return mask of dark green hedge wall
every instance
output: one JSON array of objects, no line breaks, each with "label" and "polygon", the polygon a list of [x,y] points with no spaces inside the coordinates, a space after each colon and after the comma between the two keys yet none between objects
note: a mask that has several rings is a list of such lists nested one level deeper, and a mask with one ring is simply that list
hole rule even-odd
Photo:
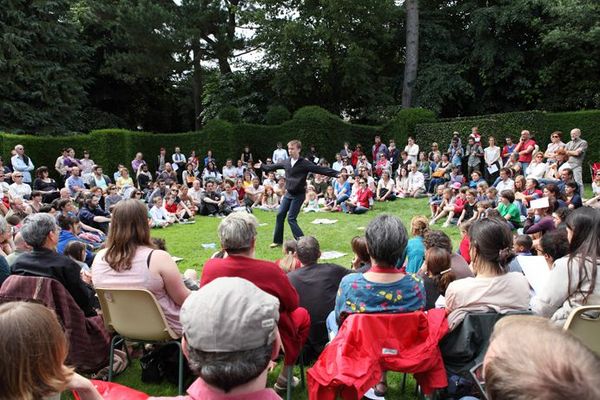
[{"label": "dark green hedge wall", "polygon": [[555,130],[562,130],[568,138],[568,132],[575,127],[582,128],[583,136],[590,144],[587,161],[600,161],[600,110],[558,113],[547,113],[536,111],[511,113],[445,120],[433,123],[418,123],[432,120],[433,116],[429,111],[420,109],[404,110],[392,121],[384,126],[366,126],[348,123],[318,107],[310,106],[298,110],[291,119],[278,125],[235,124],[219,119],[209,121],[201,131],[175,134],[160,134],[114,129],[97,130],[87,134],[59,137],[19,135],[0,133],[0,152],[6,159],[16,144],[23,144],[36,166],[47,165],[52,171],[56,158],[64,147],[73,147],[80,156],[85,148],[91,152],[91,157],[107,171],[112,173],[120,162],[129,166],[136,152],[141,151],[153,170],[160,147],[165,147],[170,155],[176,145],[187,155],[193,149],[200,155],[204,156],[207,149],[212,149],[215,157],[221,162],[228,158],[238,159],[245,144],[249,144],[255,157],[263,159],[272,154],[276,142],[280,141],[284,143],[293,138],[301,139],[305,148],[314,143],[321,155],[329,159],[341,148],[344,141],[348,141],[354,146],[357,142],[369,147],[375,135],[380,134],[385,141],[393,137],[402,149],[408,134],[414,134],[418,143],[426,147],[433,141],[438,141],[443,149],[449,142],[453,131],[458,131],[466,139],[472,126],[478,126],[484,136],[493,135],[500,139],[508,135],[517,137],[522,129],[530,129],[544,149],[549,139],[549,134]]}]

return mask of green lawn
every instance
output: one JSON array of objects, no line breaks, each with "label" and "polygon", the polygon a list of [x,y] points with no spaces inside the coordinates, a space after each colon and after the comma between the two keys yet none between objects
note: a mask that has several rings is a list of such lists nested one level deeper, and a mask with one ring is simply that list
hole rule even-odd
[{"label": "green lawn", "polygon": [[[349,268],[352,257],[350,240],[355,236],[364,234],[364,230],[358,229],[366,226],[376,213],[386,212],[396,215],[405,223],[408,231],[410,219],[416,215],[430,216],[426,199],[400,199],[392,203],[376,204],[375,210],[363,215],[348,215],[340,213],[313,213],[299,215],[299,222],[305,234],[315,236],[319,240],[322,251],[336,250],[347,254],[343,257],[332,261]],[[181,271],[190,268],[196,269],[200,275],[204,263],[216,249],[203,249],[202,244],[213,243],[219,248],[217,230],[220,218],[199,217],[195,224],[177,226],[152,231],[153,236],[164,238],[169,252],[174,256],[184,258],[179,264]],[[272,233],[275,221],[275,213],[259,211],[255,211],[255,215],[263,226],[259,227],[256,252],[256,258],[274,260],[281,257],[281,249],[270,249],[268,245],[272,242]],[[157,386],[141,383],[139,365],[136,360],[133,365],[117,378],[118,382],[153,395],[176,395],[176,387],[165,383]],[[409,377],[406,391],[403,396],[400,390],[402,375],[394,372],[388,376],[389,390],[389,398],[414,398],[414,381]],[[309,223],[318,218],[338,219],[338,223],[331,225],[316,225]],[[444,229],[457,245],[460,237],[457,227]],[[307,399],[306,391],[299,388],[294,391],[293,399]],[[273,384],[278,372],[277,370],[269,376],[269,383]],[[292,236],[286,223],[286,238]],[[441,222],[435,227],[441,230]]]}]

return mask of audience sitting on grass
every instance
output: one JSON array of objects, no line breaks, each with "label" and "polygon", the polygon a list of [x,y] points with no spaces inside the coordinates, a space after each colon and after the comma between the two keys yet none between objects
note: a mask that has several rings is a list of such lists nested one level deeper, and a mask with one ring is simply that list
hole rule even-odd
[{"label": "audience sitting on grass", "polygon": [[[97,305],[91,284],[141,286],[154,292],[172,328],[181,333],[180,306],[189,294],[187,287],[198,288],[194,275],[185,284],[170,256],[149,240],[149,229],[208,215],[225,217],[218,229],[225,257],[208,261],[201,279],[204,286],[222,276],[241,276],[277,298],[281,315],[278,323],[286,352],[284,366],[274,387],[285,392],[288,372],[302,349],[316,357],[327,341],[324,326],[328,311],[334,310],[328,324],[333,332],[348,314],[358,312],[402,312],[446,306],[450,327],[455,328],[467,312],[492,311],[527,311],[531,290],[516,256],[542,255],[551,270],[547,283],[531,300],[531,310],[561,326],[576,306],[600,303],[597,261],[600,257],[599,234],[600,174],[593,175],[592,198],[585,202],[581,183],[581,162],[586,150],[577,136],[567,149],[557,145],[561,138],[552,133],[552,147],[543,153],[531,148],[531,137],[524,131],[519,145],[508,140],[501,153],[492,137],[484,151],[479,144],[486,138],[470,136],[465,152],[457,134],[445,154],[435,145],[428,157],[413,140],[411,149],[401,153],[391,144],[389,148],[376,140],[375,160],[348,145],[335,163],[342,173],[338,180],[318,175],[308,177],[306,211],[344,211],[354,215],[373,209],[401,210],[406,199],[384,205],[387,200],[422,196],[428,187],[432,224],[444,218],[443,230],[458,224],[462,236],[458,253],[453,253],[451,239],[442,231],[430,231],[427,219],[418,215],[411,222],[411,238],[407,245],[405,229],[396,218],[381,214],[370,221],[365,237],[355,237],[350,244],[354,255],[351,270],[331,264],[316,264],[321,250],[315,237],[300,238],[296,255],[287,248],[279,265],[254,259],[257,222],[246,205],[267,211],[277,210],[278,200],[285,192],[285,178],[280,171],[256,175],[251,162],[231,159],[219,166],[210,153],[203,176],[198,178],[198,158],[180,155],[177,174],[163,150],[155,182],[147,164],[139,157],[133,176],[121,165],[114,179],[116,186],[88,156],[78,163],[69,148],[57,162],[57,171],[66,178],[65,187],[53,180],[44,166],[37,169],[33,193],[21,170],[12,172],[13,185],[4,181],[7,171],[0,171],[0,210],[7,220],[0,220],[0,285],[8,274],[51,277],[62,283],[86,315],[94,315]],[[189,393],[220,395],[236,386],[224,377],[214,384],[205,368]],[[263,379],[267,367],[257,366],[250,380],[268,396]],[[196,347],[203,362],[223,355]],[[108,232],[107,246],[94,257],[94,249],[100,247]],[[377,393],[385,393],[385,376],[375,389]],[[269,349],[276,357],[279,347],[274,341]],[[92,282],[87,270],[93,259]],[[85,167],[86,177],[81,176],[80,167]],[[403,291],[400,299],[392,289]],[[283,158],[284,148],[276,153]],[[328,163],[319,155],[319,163]],[[463,178],[468,171],[470,182]]]}]

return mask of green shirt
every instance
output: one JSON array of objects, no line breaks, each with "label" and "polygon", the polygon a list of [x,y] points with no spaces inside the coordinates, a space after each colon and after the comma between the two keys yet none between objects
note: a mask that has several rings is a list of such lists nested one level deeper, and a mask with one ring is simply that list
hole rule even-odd
[{"label": "green shirt", "polygon": [[520,211],[518,206],[514,202],[506,206],[504,203],[500,203],[497,208],[500,214],[504,219],[506,215],[510,215],[509,221],[512,222],[515,227],[521,227],[521,216]]}]

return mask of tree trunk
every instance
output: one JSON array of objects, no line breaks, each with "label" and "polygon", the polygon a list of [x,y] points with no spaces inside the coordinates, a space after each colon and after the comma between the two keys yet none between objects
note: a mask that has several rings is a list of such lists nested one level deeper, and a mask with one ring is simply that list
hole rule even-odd
[{"label": "tree trunk", "polygon": [[404,3],[406,7],[406,50],[404,76],[402,98],[402,108],[410,108],[413,103],[413,96],[416,83],[418,66],[419,36],[419,19],[418,0],[406,0]]},{"label": "tree trunk", "polygon": [[202,113],[203,109],[202,105],[203,89],[202,73],[201,60],[201,54],[200,45],[196,44],[193,48],[193,91],[194,113],[194,126],[196,131],[200,130],[202,126]]}]

